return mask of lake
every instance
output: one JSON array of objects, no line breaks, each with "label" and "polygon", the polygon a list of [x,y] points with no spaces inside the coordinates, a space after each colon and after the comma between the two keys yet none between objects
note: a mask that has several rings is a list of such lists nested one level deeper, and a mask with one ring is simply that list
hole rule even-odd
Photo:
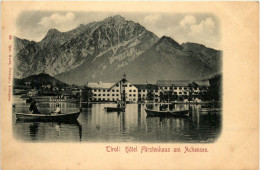
[{"label": "lake", "polygon": [[[119,113],[115,112],[107,113],[104,107],[109,106],[114,106],[116,105],[111,103],[91,104],[84,106],[77,122],[70,123],[50,122],[26,122],[16,120],[14,112],[28,112],[29,104],[23,103],[18,103],[13,109],[13,135],[18,140],[29,142],[123,142],[146,143],[206,143],[215,142],[221,133],[222,125],[222,113],[204,112],[200,112],[200,108],[206,106],[200,105],[192,105],[189,117],[183,118],[165,117],[167,118],[151,117],[147,117],[144,108],[159,109],[159,104],[127,104],[125,112]],[[80,105],[73,103],[61,103],[61,108],[62,112],[70,112],[78,109]],[[49,112],[55,110],[55,103],[39,103],[39,110],[43,113]],[[188,104],[176,104],[170,105],[170,109],[188,109]]]}]

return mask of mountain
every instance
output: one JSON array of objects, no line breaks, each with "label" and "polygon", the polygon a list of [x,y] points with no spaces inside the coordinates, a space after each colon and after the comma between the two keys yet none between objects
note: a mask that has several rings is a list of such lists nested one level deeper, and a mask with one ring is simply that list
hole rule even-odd
[{"label": "mountain", "polygon": [[[58,30],[54,29],[49,30],[45,37],[39,43],[24,44],[24,48],[21,49],[22,46],[16,46],[15,51],[16,51],[15,72],[14,77],[19,78],[29,76],[32,72],[38,74],[43,72],[53,76],[73,69],[81,65],[85,62],[91,63],[100,57],[105,56],[109,57],[109,63],[115,63],[122,64],[125,59],[129,60],[133,59],[153,44],[158,38],[158,37],[151,32],[147,31],[144,27],[137,23],[125,20],[122,16],[115,16],[114,17],[110,17],[100,22],[94,22],[86,25],[82,25],[68,32],[59,32]],[[20,44],[24,41],[16,37],[16,44]]]},{"label": "mountain", "polygon": [[219,73],[219,72],[222,68],[222,51],[213,49],[212,48],[208,48],[203,45],[194,43],[187,42],[189,43],[184,43],[183,42],[182,47],[184,47],[184,51],[188,53],[190,55],[194,57],[198,58],[204,63],[210,67],[216,72]]},{"label": "mountain", "polygon": [[47,74],[43,73],[40,73],[42,74],[28,76],[28,77],[20,79],[14,79],[14,86],[24,85],[26,81],[27,82],[30,82],[33,87],[44,85],[51,84],[53,86],[67,86],[67,84],[62,82]]},{"label": "mountain", "polygon": [[171,38],[164,36],[159,39],[155,34],[147,30],[139,24],[128,20],[120,16],[113,16],[99,22],[95,22],[80,26],[68,32],[60,32],[55,29],[50,29],[44,38],[39,42],[28,41],[15,38],[15,67],[14,77],[19,78],[27,77],[32,74],[47,73],[64,82],[71,84],[85,84],[88,82],[95,82],[99,81],[114,82],[120,79],[125,72],[128,79],[135,83],[154,82],[159,79],[194,79],[204,77],[221,71],[221,65],[222,51],[211,49],[199,44],[191,43],[179,44]]}]

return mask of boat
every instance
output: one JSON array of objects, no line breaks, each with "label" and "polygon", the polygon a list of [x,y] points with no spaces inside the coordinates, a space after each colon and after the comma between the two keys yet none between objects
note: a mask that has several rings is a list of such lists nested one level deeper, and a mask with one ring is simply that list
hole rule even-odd
[{"label": "boat", "polygon": [[120,112],[125,110],[123,108],[111,107],[105,107],[105,110],[108,112]]},{"label": "boat", "polygon": [[167,110],[159,111],[155,110],[145,109],[145,110],[147,114],[147,116],[153,117],[160,116],[158,117],[162,116],[166,116],[165,117],[169,116],[178,117],[187,117],[189,113],[189,110],[173,110],[171,111]]},{"label": "boat", "polygon": [[49,114],[51,113],[46,114],[42,114],[20,113],[15,113],[17,120],[26,120],[43,121],[52,121],[65,122],[69,122],[76,121],[78,117],[80,114],[81,110],[78,111],[69,113],[55,114]]},{"label": "boat", "polygon": [[117,101],[117,107],[104,107],[104,109],[108,112],[121,112],[125,111],[126,103],[127,102],[121,101]]}]

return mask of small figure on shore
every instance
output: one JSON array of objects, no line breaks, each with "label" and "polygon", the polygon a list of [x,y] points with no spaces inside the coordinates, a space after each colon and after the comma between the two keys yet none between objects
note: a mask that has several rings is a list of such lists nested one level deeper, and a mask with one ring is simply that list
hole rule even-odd
[{"label": "small figure on shore", "polygon": [[41,114],[38,109],[37,106],[36,100],[35,102],[32,98],[29,99],[30,105],[29,110],[30,110],[32,114]]}]

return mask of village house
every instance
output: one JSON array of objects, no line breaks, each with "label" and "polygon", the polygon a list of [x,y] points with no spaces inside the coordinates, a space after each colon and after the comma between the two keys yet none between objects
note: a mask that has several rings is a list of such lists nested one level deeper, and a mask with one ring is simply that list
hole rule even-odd
[{"label": "village house", "polygon": [[180,96],[184,96],[189,95],[190,91],[190,89],[189,85],[193,85],[193,95],[196,96],[201,92],[206,91],[209,87],[210,85],[208,80],[193,81],[181,80],[158,80],[157,83],[158,87],[160,91],[171,91],[176,95]]}]

